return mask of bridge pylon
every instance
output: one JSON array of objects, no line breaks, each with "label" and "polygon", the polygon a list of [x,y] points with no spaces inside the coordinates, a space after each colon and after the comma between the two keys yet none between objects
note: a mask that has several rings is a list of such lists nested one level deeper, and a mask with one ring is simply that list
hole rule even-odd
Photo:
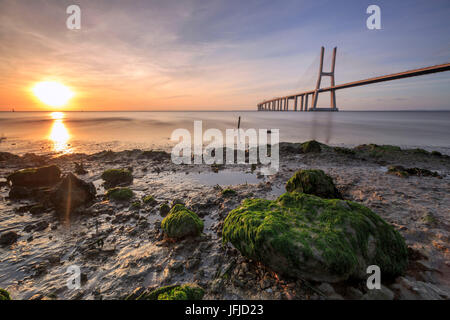
[{"label": "bridge pylon", "polygon": [[331,79],[331,87],[335,87],[335,67],[337,47],[334,47],[333,52],[331,64],[331,72],[323,72],[323,65],[325,49],[322,45],[321,49],[321,53],[319,71],[318,78],[313,96],[312,107],[307,111],[338,111],[336,104],[336,97],[334,89],[330,90],[330,97],[331,95],[330,104],[330,108],[317,108],[317,104],[318,98],[320,92],[321,80],[323,76],[329,76]]}]

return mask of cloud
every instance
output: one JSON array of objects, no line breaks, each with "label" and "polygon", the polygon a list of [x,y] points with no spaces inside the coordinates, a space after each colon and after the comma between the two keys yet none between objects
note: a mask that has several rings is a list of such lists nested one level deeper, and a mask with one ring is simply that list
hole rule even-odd
[{"label": "cloud", "polygon": [[[65,26],[66,8],[72,1],[48,0],[23,1],[0,0],[0,107],[12,104],[26,108],[36,107],[36,103],[26,92],[26,88],[36,81],[48,78],[59,79],[75,88],[78,94],[72,108],[142,109],[205,108],[253,108],[259,100],[296,91],[311,89],[315,83],[320,45],[326,45],[329,53],[333,45],[339,45],[337,71],[338,82],[350,81],[391,71],[393,67],[401,69],[422,62],[427,63],[441,59],[449,52],[447,37],[435,35],[427,40],[412,35],[404,25],[406,16],[391,24],[401,30],[391,29],[387,21],[385,33],[371,34],[364,29],[364,5],[337,4],[327,1],[285,1],[281,4],[273,1],[184,1],[166,0],[154,1],[82,0],[77,2],[82,10],[82,30],[68,31]],[[424,23],[428,29],[436,30],[441,24],[430,22],[447,11],[435,9],[421,12],[428,17]],[[428,50],[422,45],[442,42],[446,45]],[[349,97],[348,107],[360,105],[356,98]],[[408,44],[408,48],[395,47],[395,41]],[[420,51],[416,57],[411,57],[411,48]],[[398,6],[391,8],[393,12],[401,12]]]}]

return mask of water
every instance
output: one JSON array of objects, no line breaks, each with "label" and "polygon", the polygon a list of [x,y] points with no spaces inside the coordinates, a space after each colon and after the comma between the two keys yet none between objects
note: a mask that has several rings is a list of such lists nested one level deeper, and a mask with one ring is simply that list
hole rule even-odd
[{"label": "water", "polygon": [[450,155],[450,112],[445,111],[419,112],[414,111],[382,112],[338,112],[334,113],[324,112],[248,112],[66,112],[62,113],[40,112],[0,112],[0,150],[20,154],[31,152],[42,154],[47,153],[93,153],[105,150],[117,151],[136,148],[169,150],[176,142],[169,141],[172,131],[178,128],[185,128],[193,132],[193,120],[203,120],[203,130],[210,128],[218,128],[224,133],[226,128],[236,128],[239,115],[241,119],[241,129],[253,128],[280,129],[280,141],[291,142],[298,142],[314,139],[332,145],[352,146],[365,143],[390,144],[406,147],[419,147],[429,150],[437,150]]}]

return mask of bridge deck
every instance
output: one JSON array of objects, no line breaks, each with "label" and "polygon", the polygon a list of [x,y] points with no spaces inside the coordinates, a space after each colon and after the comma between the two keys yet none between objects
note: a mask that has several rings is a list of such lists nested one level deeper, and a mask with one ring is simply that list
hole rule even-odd
[{"label": "bridge deck", "polygon": [[[354,87],[375,83],[388,81],[429,74],[441,72],[448,71],[450,70],[450,62],[445,64],[437,65],[418,69],[410,70],[398,73],[391,74],[367,79],[342,84],[320,89],[316,92],[325,92],[337,90]],[[297,97],[310,95],[315,93],[315,90],[311,90],[305,92],[294,94],[263,101],[263,102],[258,104],[258,107],[266,103],[269,103],[285,99],[294,99]]]}]

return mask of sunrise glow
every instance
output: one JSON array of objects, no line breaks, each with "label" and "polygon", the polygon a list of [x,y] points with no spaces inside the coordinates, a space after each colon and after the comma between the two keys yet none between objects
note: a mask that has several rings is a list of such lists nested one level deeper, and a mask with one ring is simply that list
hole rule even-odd
[{"label": "sunrise glow", "polygon": [[68,87],[63,84],[58,82],[48,81],[44,81],[38,83],[34,86],[32,90],[34,94],[40,101],[48,106],[53,107],[60,107],[65,106],[74,95],[74,93]]}]

